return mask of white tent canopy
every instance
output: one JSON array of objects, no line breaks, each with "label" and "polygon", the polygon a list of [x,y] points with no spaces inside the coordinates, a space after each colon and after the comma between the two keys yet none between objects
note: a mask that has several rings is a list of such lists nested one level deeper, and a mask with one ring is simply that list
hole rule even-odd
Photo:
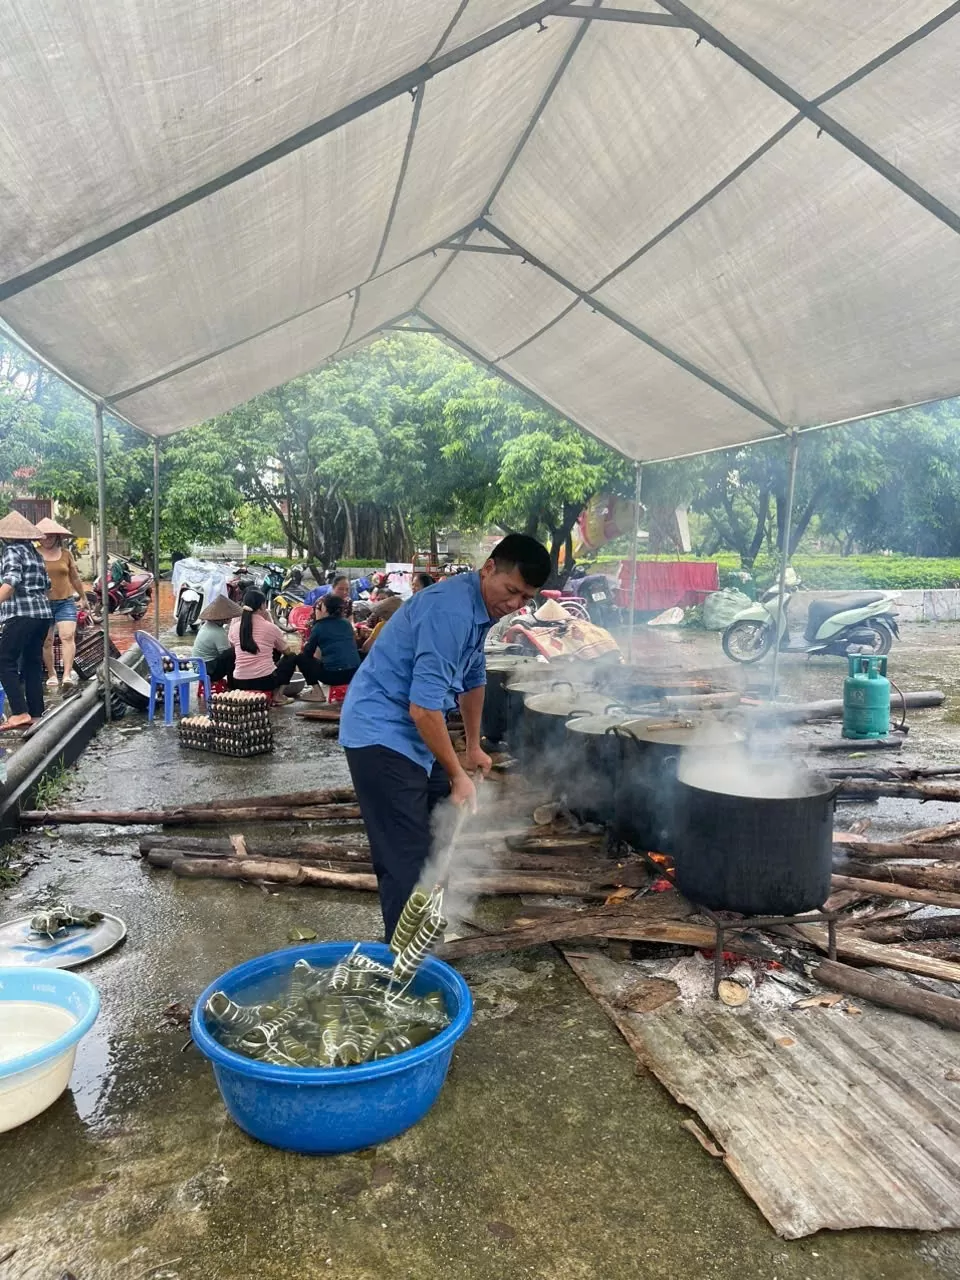
[{"label": "white tent canopy", "polygon": [[629,456],[648,461],[746,442],[960,393],[956,311],[960,293],[960,127],[956,106],[960,5],[918,0],[628,0],[271,0],[270,5],[243,0],[0,0],[0,318],[42,358],[145,432],[161,436],[203,420],[402,324],[431,327]]}]

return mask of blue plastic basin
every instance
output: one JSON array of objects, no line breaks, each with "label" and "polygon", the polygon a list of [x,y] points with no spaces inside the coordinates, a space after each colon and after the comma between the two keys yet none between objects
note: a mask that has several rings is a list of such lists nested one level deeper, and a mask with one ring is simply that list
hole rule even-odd
[{"label": "blue plastic basin", "polygon": [[[192,1011],[191,1032],[198,1049],[212,1062],[215,1077],[229,1115],[249,1135],[269,1145],[306,1154],[330,1154],[356,1150],[385,1142],[418,1122],[435,1102],[446,1077],[455,1044],[468,1027],[472,1016],[472,999],[466,983],[451,966],[433,957],[426,958],[411,987],[415,993],[441,990],[452,1023],[426,1044],[389,1059],[343,1068],[306,1068],[277,1066],[250,1059],[224,1048],[206,1028],[203,1007],[217,989],[242,1003],[253,989],[290,970],[295,960],[303,957],[316,967],[330,967],[355,947],[352,943],[330,942],[305,945],[269,953],[230,970],[204,990]],[[367,955],[388,965],[394,957],[385,944],[365,943],[359,948]]]}]

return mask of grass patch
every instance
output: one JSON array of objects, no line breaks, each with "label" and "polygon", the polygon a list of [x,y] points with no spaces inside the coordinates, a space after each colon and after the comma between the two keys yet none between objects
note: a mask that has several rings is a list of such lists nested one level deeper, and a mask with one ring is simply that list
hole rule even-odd
[{"label": "grass patch", "polygon": [[69,771],[61,758],[40,779],[35,789],[35,804],[38,809],[47,809],[53,807],[62,796],[69,781]]}]

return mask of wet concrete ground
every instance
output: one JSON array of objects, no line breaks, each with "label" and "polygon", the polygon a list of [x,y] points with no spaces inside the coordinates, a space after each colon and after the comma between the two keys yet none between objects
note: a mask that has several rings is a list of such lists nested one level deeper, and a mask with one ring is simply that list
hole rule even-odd
[{"label": "wet concrete ground", "polygon": [[[140,864],[134,829],[65,828],[20,839],[16,853],[36,862],[19,885],[1,896],[0,915],[7,919],[54,895],[103,905],[126,919],[130,935],[123,948],[82,970],[101,990],[103,1015],[80,1049],[72,1087],[46,1114],[0,1139],[0,1260],[0,1280],[55,1280],[68,1270],[79,1280],[224,1280],[257,1276],[298,1280],[329,1274],[352,1280],[480,1280],[524,1275],[549,1280],[701,1277],[746,1280],[922,1280],[960,1276],[958,1237],[860,1231],[785,1242],[776,1237],[727,1172],[679,1126],[686,1113],[649,1077],[638,1074],[635,1057],[553,948],[464,965],[478,1009],[437,1105],[417,1127],[377,1150],[335,1158],[307,1158],[271,1150],[247,1138],[226,1117],[209,1068],[162,1012],[174,1000],[188,1005],[211,979],[246,958],[283,945],[290,927],[308,925],[324,938],[376,937],[380,921],[373,896],[288,888],[272,894],[230,882],[180,880]],[[287,709],[274,713],[279,745],[275,755],[248,762],[180,753],[173,733],[133,715],[101,734],[78,767],[63,799],[73,805],[125,807],[336,784],[347,780],[342,754]],[[947,709],[915,714],[905,759],[947,758],[960,753],[960,627],[910,627],[890,666],[908,689],[938,685],[953,695]],[[786,659],[783,690],[795,696],[839,696],[843,663]],[[879,831],[954,817],[953,806],[886,802],[841,813],[841,824],[864,812]],[[721,666],[717,638],[682,633],[655,641],[674,663]]]}]

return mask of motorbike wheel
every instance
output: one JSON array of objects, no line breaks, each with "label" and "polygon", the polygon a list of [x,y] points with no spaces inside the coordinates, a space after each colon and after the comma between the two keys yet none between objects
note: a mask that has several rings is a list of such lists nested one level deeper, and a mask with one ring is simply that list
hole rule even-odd
[{"label": "motorbike wheel", "polygon": [[282,605],[275,601],[270,608],[277,626],[283,631],[288,632],[294,632],[295,628],[289,623],[290,606]]},{"label": "motorbike wheel", "polygon": [[176,633],[178,637],[184,637],[188,628],[188,612],[185,608],[177,611],[176,622]]},{"label": "motorbike wheel", "polygon": [[771,625],[752,621],[742,621],[731,624],[724,632],[722,638],[722,647],[726,656],[733,661],[744,664],[754,663],[762,659],[769,651],[772,645],[774,629]]},{"label": "motorbike wheel", "polygon": [[890,629],[883,623],[879,621],[869,621],[864,624],[862,629],[867,630],[873,633],[873,639],[871,643],[850,644],[846,651],[847,655],[856,654],[867,656],[882,656],[889,653],[893,642],[893,635]]}]

